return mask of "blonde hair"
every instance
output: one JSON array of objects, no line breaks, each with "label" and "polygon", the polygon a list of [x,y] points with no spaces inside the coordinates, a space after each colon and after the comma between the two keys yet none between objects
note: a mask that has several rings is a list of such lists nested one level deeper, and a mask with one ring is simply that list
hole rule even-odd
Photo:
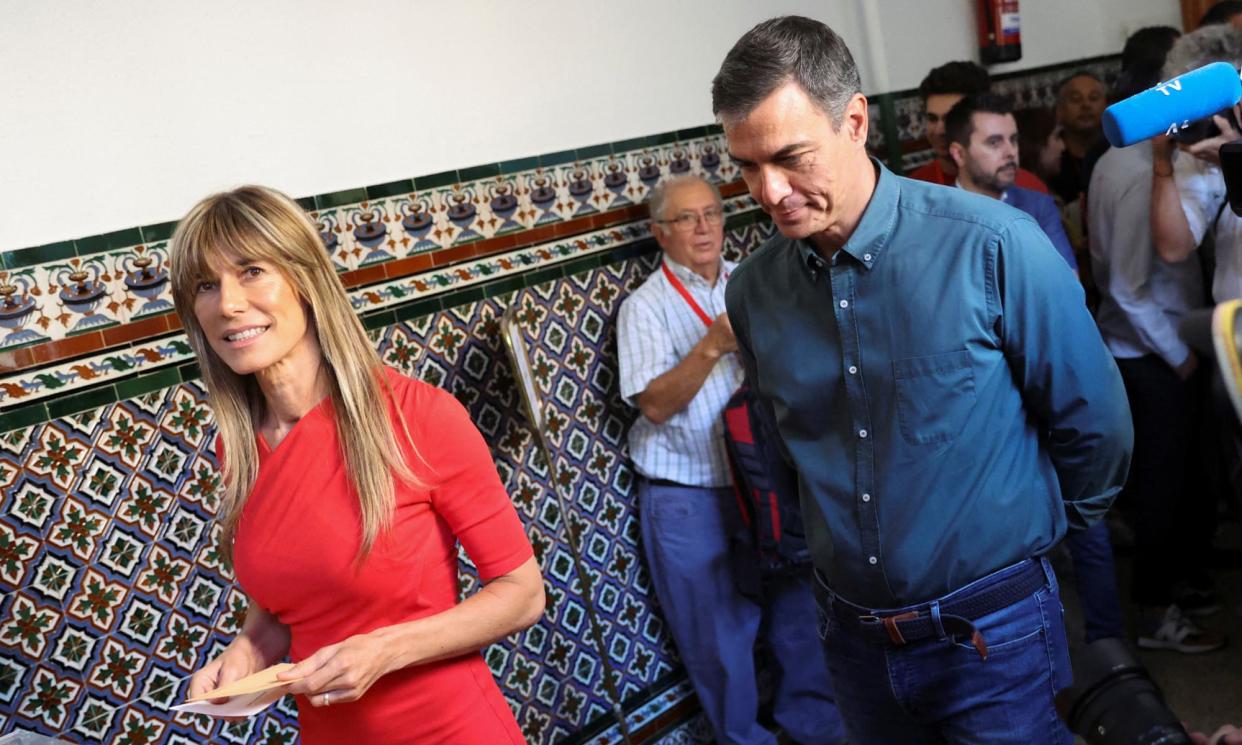
[{"label": "blonde hair", "polygon": [[[171,284],[176,310],[197,357],[224,450],[224,492],[220,512],[223,554],[231,560],[233,538],[244,506],[259,473],[256,426],[264,412],[265,401],[254,376],[237,374],[211,350],[193,309],[198,282],[215,276],[220,255],[227,251],[246,261],[269,261],[284,275],[308,310],[321,352],[347,474],[360,502],[362,537],[358,559],[367,556],[377,537],[391,526],[395,505],[395,478],[414,485],[422,485],[404,459],[390,417],[377,415],[392,396],[381,360],[353,309],[315,227],[304,211],[289,197],[273,189],[251,185],[207,197],[194,206],[179,223],[170,243]],[[404,419],[396,412],[409,447],[417,456]]]}]

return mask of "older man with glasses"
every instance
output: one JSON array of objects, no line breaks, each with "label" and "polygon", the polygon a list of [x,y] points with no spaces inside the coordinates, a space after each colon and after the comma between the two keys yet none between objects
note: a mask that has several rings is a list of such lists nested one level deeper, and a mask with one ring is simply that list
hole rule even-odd
[{"label": "older man with glasses", "polygon": [[844,739],[844,729],[833,702],[821,648],[816,637],[813,597],[805,578],[783,578],[767,585],[761,605],[742,595],[736,586],[729,540],[742,529],[723,441],[722,412],[743,378],[732,330],[725,308],[724,290],[734,263],[722,260],[723,216],[719,193],[714,186],[695,175],[663,181],[651,194],[652,233],[664,252],[659,268],[621,305],[618,324],[621,395],[641,412],[629,434],[631,458],[638,473],[638,498],[644,551],[652,581],[669,628],[706,715],[719,743],[776,743],[775,736],[758,723],[758,695],[754,663],[754,643],[762,628],[779,676],[773,703],[773,718],[798,743],[835,743]]}]

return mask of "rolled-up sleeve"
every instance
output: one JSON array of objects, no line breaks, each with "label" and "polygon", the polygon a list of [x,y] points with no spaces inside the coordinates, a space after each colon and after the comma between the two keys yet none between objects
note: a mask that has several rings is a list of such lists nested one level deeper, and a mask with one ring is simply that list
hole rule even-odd
[{"label": "rolled-up sleeve", "polygon": [[1126,393],[1117,368],[1085,306],[1083,291],[1034,220],[1014,220],[999,236],[995,267],[1001,307],[999,331],[1008,364],[1022,393],[1024,404],[1040,425],[1058,479],[1070,529],[1080,531],[1103,516],[1125,482],[1133,445],[1133,429]]}]

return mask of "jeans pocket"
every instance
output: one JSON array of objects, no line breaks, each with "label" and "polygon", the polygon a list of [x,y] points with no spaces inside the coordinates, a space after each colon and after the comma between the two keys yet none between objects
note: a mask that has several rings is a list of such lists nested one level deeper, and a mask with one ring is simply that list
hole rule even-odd
[{"label": "jeans pocket", "polygon": [[949,443],[955,438],[975,404],[975,384],[970,353],[966,349],[952,352],[896,360],[892,363],[895,383],[898,419],[903,438],[911,444]]},{"label": "jeans pocket", "polygon": [[[1042,597],[1048,591],[1041,589],[1031,596],[974,620],[973,624],[986,643],[989,658],[1021,650],[1032,644],[1037,644],[1043,649],[1043,634],[1045,630]],[[954,644],[961,650],[978,654],[970,639],[957,639]]]}]

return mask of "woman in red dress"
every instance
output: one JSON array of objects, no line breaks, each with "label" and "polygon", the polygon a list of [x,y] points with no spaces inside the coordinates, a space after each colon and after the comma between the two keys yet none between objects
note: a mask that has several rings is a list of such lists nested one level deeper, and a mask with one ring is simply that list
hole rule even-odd
[{"label": "woman in red dress", "polygon": [[[291,199],[270,189],[250,186],[206,198],[181,221],[171,243],[172,281],[177,311],[198,358],[219,432],[216,451],[224,467],[223,546],[251,603],[242,630],[225,651],[192,676],[188,693],[193,697],[290,657],[297,665],[282,675],[295,695],[305,745],[348,743],[521,743],[522,735],[478,649],[537,622],[545,605],[542,580],[529,543],[484,442],[462,406],[448,393],[385,368],[353,310],[311,220]],[[457,541],[478,568],[484,587],[457,603]]]}]

